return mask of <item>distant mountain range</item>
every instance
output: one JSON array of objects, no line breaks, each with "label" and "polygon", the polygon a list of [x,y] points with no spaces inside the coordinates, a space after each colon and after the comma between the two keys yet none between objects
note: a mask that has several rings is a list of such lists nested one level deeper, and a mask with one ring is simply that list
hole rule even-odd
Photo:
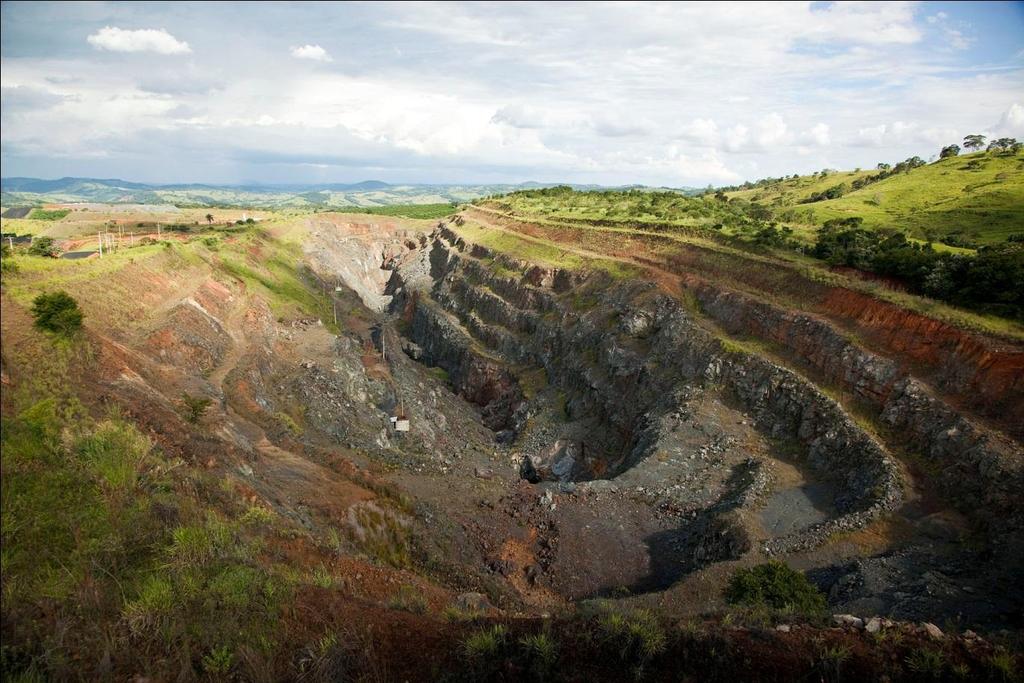
[{"label": "distant mountain range", "polygon": [[[0,178],[0,202],[5,207],[58,203],[91,202],[95,203],[172,204],[180,206],[224,206],[272,209],[330,208],[350,206],[372,207],[399,204],[421,204],[463,202],[485,196],[526,189],[549,187],[556,184],[531,182],[516,184],[390,184],[382,181],[370,180],[354,183],[264,185],[260,184],[226,185],[202,184],[150,184],[114,179],[80,178],[67,177],[53,180],[21,177]],[[607,188],[596,185],[571,185],[577,189],[624,189],[623,187]],[[659,188],[689,194],[700,191],[696,188]]]}]

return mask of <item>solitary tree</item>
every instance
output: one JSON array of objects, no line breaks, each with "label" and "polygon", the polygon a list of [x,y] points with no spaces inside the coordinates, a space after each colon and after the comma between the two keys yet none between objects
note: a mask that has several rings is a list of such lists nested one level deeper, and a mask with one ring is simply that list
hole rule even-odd
[{"label": "solitary tree", "polygon": [[948,158],[958,156],[960,152],[960,148],[957,144],[952,144],[942,148],[939,155],[940,159]]},{"label": "solitary tree", "polygon": [[208,224],[212,224],[214,218],[212,214],[208,213],[205,217],[208,222]]},{"label": "solitary tree", "polygon": [[38,328],[64,336],[69,336],[80,328],[84,316],[78,305],[76,300],[64,291],[40,294],[33,301],[31,312],[34,318],[34,326]]},{"label": "solitary tree", "polygon": [[983,147],[986,139],[986,136],[978,134],[972,134],[964,137],[963,142],[964,147],[971,150],[976,151]]}]

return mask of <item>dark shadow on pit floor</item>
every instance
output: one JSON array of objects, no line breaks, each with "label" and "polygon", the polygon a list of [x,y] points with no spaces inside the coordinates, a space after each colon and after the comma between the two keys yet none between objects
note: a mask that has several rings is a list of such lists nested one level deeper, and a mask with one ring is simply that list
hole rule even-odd
[{"label": "dark shadow on pit floor", "polygon": [[[726,483],[725,490],[713,504],[679,527],[658,532],[644,538],[649,558],[649,572],[624,588],[632,595],[666,590],[686,575],[700,568],[716,562],[734,558],[713,553],[698,558],[701,542],[706,535],[720,532],[720,527],[716,522],[721,515],[739,506],[742,492],[751,484],[753,469],[744,463],[734,467]],[[623,587],[609,586],[599,590],[587,598],[616,597]],[[728,547],[724,547],[727,556],[733,554]]]}]

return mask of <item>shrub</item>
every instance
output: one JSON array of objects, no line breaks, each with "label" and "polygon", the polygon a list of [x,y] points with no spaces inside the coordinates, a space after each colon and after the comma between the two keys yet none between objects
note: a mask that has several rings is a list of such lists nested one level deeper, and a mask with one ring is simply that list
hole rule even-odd
[{"label": "shrub", "polygon": [[13,252],[8,242],[4,241],[0,246],[0,272],[7,273],[16,273],[18,270],[17,264],[13,260]]},{"label": "shrub", "polygon": [[508,635],[506,627],[502,625],[495,625],[489,628],[478,630],[471,634],[463,641],[462,648],[464,655],[471,660],[484,660],[495,657],[502,648]]},{"label": "shrub", "polygon": [[941,678],[944,669],[945,663],[943,652],[939,650],[925,648],[914,650],[906,659],[906,663],[911,672],[921,675],[923,677],[935,679]]},{"label": "shrub", "polygon": [[736,605],[767,606],[776,609],[785,609],[808,613],[816,613],[825,610],[825,600],[820,591],[799,572],[778,561],[773,561],[750,568],[736,570],[725,591],[725,597],[728,603]]},{"label": "shrub", "polygon": [[70,213],[70,209],[56,209],[50,210],[38,208],[32,210],[28,218],[34,220],[40,220],[53,221],[62,219]]},{"label": "shrub", "polygon": [[186,419],[193,424],[197,424],[205,411],[212,403],[211,399],[203,397],[196,397],[184,392],[181,399],[186,411]]},{"label": "shrub", "polygon": [[65,336],[69,336],[81,328],[82,322],[84,316],[78,305],[76,300],[64,291],[59,291],[38,295],[33,301],[31,312],[35,320],[34,324],[37,328]]},{"label": "shrub", "polygon": [[152,575],[147,578],[141,588],[137,599],[126,603],[123,612],[124,617],[131,631],[138,634],[156,627],[172,609],[174,602],[173,587],[167,579],[160,576]]},{"label": "shrub", "polygon": [[135,486],[141,464],[151,448],[150,441],[127,423],[116,421],[107,421],[97,426],[93,432],[79,440],[76,446],[77,453],[97,475],[105,487],[113,491],[126,492]]},{"label": "shrub", "polygon": [[535,680],[548,680],[553,678],[558,658],[558,647],[556,642],[548,633],[540,633],[526,636],[519,639],[519,644],[522,650],[523,657],[527,664],[527,668]]},{"label": "shrub", "polygon": [[397,592],[389,599],[387,604],[390,609],[407,611],[417,614],[425,614],[428,610],[428,603],[423,593],[414,586],[405,584],[400,586]]},{"label": "shrub", "polygon": [[211,649],[209,653],[203,656],[202,661],[203,667],[205,672],[212,675],[224,675],[230,672],[233,664],[234,656],[226,645],[220,647]]},{"label": "shrub", "polygon": [[664,652],[667,646],[667,634],[654,614],[646,610],[638,610],[627,614],[612,612],[602,615],[599,622],[600,630],[609,645],[618,648],[622,660],[633,664],[638,677],[653,658]]},{"label": "shrub", "polygon": [[350,527],[354,541],[367,555],[383,563],[399,569],[410,567],[412,563],[409,545],[409,534],[404,521],[389,510],[383,510],[374,506],[363,506],[355,510],[354,517],[354,524]]},{"label": "shrub", "polygon": [[27,252],[32,255],[44,257],[57,257],[60,252],[52,237],[41,237],[34,239]]}]

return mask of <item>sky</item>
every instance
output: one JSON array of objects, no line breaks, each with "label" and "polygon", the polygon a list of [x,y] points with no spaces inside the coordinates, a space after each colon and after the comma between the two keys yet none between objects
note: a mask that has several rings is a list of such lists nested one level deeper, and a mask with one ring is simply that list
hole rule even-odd
[{"label": "sky", "polygon": [[328,183],[377,179],[395,183],[559,182],[703,187],[830,168],[871,167],[917,155],[927,159],[971,133],[1024,138],[1024,3],[566,3],[81,3],[3,2],[0,6],[0,172],[5,176],[118,178],[153,183]]}]

